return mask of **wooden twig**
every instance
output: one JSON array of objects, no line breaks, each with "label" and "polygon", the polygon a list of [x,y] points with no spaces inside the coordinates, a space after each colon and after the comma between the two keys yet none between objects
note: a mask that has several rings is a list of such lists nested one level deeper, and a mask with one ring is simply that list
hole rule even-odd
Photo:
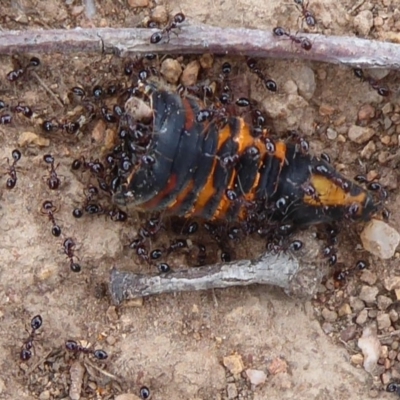
[{"label": "wooden twig", "polygon": [[234,28],[221,28],[203,25],[183,26],[178,36],[172,35],[168,43],[162,42],[155,45],[150,44],[149,40],[154,30],[141,28],[133,29],[123,28],[119,29],[105,28],[62,30],[44,30],[10,31],[0,32],[0,54],[31,53],[71,53],[75,52],[98,53],[110,53],[122,56],[141,53],[196,54],[209,53],[236,56],[248,56],[260,58],[293,59],[299,59],[347,65],[351,67],[368,68],[379,68],[400,69],[400,44],[349,37],[327,36],[316,34],[300,34],[312,41],[312,50],[306,51],[301,49],[289,40],[274,37],[271,30],[266,31],[254,29]]},{"label": "wooden twig", "polygon": [[204,290],[215,288],[223,288],[256,284],[265,284],[278,286],[299,297],[309,297],[313,295],[323,273],[320,262],[301,261],[288,252],[283,252],[276,254],[268,253],[256,260],[242,260],[226,264],[192,268],[154,276],[137,274],[130,272],[122,272],[113,267],[111,274],[109,288],[112,300],[115,305],[120,305],[123,301],[156,294],[186,291]]}]

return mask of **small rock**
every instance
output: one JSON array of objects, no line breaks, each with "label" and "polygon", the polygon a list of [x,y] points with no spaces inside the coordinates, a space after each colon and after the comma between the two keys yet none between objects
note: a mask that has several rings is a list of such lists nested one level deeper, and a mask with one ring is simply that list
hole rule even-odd
[{"label": "small rock", "polygon": [[375,135],[375,130],[369,127],[363,127],[356,125],[351,125],[348,131],[348,136],[350,140],[356,143],[361,144],[365,143]]},{"label": "small rock", "polygon": [[85,7],[83,6],[75,6],[73,7],[72,7],[71,11],[71,15],[75,17],[81,14],[85,9]]},{"label": "small rock", "polygon": [[363,309],[359,314],[356,319],[356,323],[359,325],[364,325],[365,323],[368,319],[368,311],[367,309]]},{"label": "small rock", "polygon": [[124,107],[127,114],[138,120],[143,122],[150,121],[153,115],[152,109],[141,99],[137,97],[130,97],[125,103]]},{"label": "small rock", "polygon": [[124,301],[124,306],[127,307],[142,307],[143,305],[143,298],[141,297],[142,298],[131,299],[125,302]]},{"label": "small rock", "polygon": [[39,400],[46,400],[50,399],[50,391],[48,390],[44,390],[44,391],[40,393],[39,398]]},{"label": "small rock", "polygon": [[149,0],[128,0],[128,3],[129,7],[133,8],[142,7],[148,7],[149,5]]},{"label": "small rock", "polygon": [[328,335],[333,332],[335,331],[335,329],[332,323],[328,322],[323,322],[325,323],[322,323],[321,327],[323,331],[326,335]]},{"label": "small rock", "polygon": [[335,108],[332,106],[328,104],[324,103],[323,102],[319,108],[319,114],[322,116],[331,116],[335,112]]},{"label": "small rock", "polygon": [[157,24],[162,25],[166,24],[168,22],[168,18],[169,18],[167,10],[165,6],[161,5],[156,5],[158,6],[154,7],[151,13],[151,20],[156,22]]},{"label": "small rock", "polygon": [[99,143],[103,143],[105,138],[106,125],[103,119],[99,119],[95,124],[92,130],[91,135],[92,139],[96,142]]},{"label": "small rock", "polygon": [[386,386],[391,380],[391,374],[390,372],[386,372],[381,375],[381,380],[383,384],[384,385]]},{"label": "small rock", "polygon": [[379,309],[380,310],[384,311],[385,310],[393,303],[392,299],[388,297],[383,295],[379,295],[377,298],[377,305]]},{"label": "small rock", "polygon": [[245,372],[248,379],[252,385],[257,386],[264,383],[266,380],[267,377],[264,371],[252,369],[247,369]]},{"label": "small rock", "polygon": [[275,375],[281,373],[286,373],[288,368],[287,362],[283,359],[279,357],[275,357],[268,365],[267,368],[268,372],[272,375]]},{"label": "small rock", "polygon": [[400,289],[400,276],[388,276],[390,277],[386,277],[383,281],[383,284],[385,288],[387,291],[391,291],[395,289]]},{"label": "small rock", "polygon": [[363,358],[362,354],[358,353],[359,354],[352,355],[350,359],[352,364],[357,366],[357,365],[361,366],[364,360],[364,356]]},{"label": "small rock", "polygon": [[333,322],[337,320],[338,316],[336,312],[334,311],[332,311],[326,308],[325,307],[322,311],[322,316],[325,320],[329,322]]},{"label": "small rock", "polygon": [[386,131],[392,126],[392,122],[390,118],[386,116],[384,119],[384,128]]},{"label": "small rock", "polygon": [[166,58],[162,63],[160,70],[160,72],[167,81],[168,83],[175,84],[178,82],[180,77],[182,73],[182,68],[180,63],[176,60],[171,58]]},{"label": "small rock", "polygon": [[140,400],[140,399],[137,395],[129,393],[126,393],[118,395],[115,398],[115,400]]},{"label": "small rock", "polygon": [[208,69],[212,68],[214,60],[214,56],[213,55],[209,53],[206,53],[202,55],[199,60],[200,64],[203,69]]},{"label": "small rock", "polygon": [[351,298],[350,296],[350,305],[352,308],[354,312],[358,312],[364,309],[365,307],[365,306],[364,302],[357,297],[352,296]]},{"label": "small rock", "polygon": [[374,118],[375,114],[375,109],[372,105],[368,104],[363,104],[365,105],[362,105],[358,112],[358,120],[361,121],[366,121],[371,119]]},{"label": "small rock", "polygon": [[298,93],[298,88],[296,84],[293,80],[290,79],[286,81],[283,86],[283,91],[287,94],[293,94],[297,95]]},{"label": "small rock", "polygon": [[375,284],[377,280],[377,274],[369,270],[364,270],[361,275],[360,278],[361,281],[366,283],[371,286]]},{"label": "small rock", "polygon": [[354,19],[353,24],[356,31],[359,35],[366,37],[369,33],[371,29],[373,26],[373,15],[371,11],[369,10],[362,10]]},{"label": "small rock", "polygon": [[362,351],[364,358],[363,366],[365,370],[373,375],[376,370],[381,351],[381,346],[378,338],[377,337],[376,330],[369,326],[369,327],[364,328],[363,333],[361,337],[358,341],[358,346]]},{"label": "small rock", "polygon": [[228,383],[227,386],[227,393],[228,399],[235,399],[238,395],[237,387],[236,387],[235,383]]},{"label": "small rock", "polygon": [[338,313],[339,317],[342,317],[346,315],[350,315],[352,311],[350,305],[347,303],[345,303],[339,308]]},{"label": "small rock", "polygon": [[389,315],[392,322],[397,322],[399,319],[399,315],[397,311],[392,309],[392,310],[389,311]]},{"label": "small rock", "polygon": [[383,79],[384,78],[390,73],[390,69],[380,68],[373,68],[367,70],[369,76],[373,78],[378,81]]},{"label": "small rock", "polygon": [[313,97],[316,87],[314,71],[310,67],[304,66],[299,69],[295,75],[295,80],[298,87],[299,94],[307,100],[309,100]]},{"label": "small rock", "polygon": [[340,333],[340,337],[342,341],[347,342],[355,338],[357,333],[357,329],[356,325],[349,325]]},{"label": "small rock", "polygon": [[374,142],[374,141],[370,140],[367,145],[362,149],[360,154],[362,158],[369,160],[372,157],[376,150],[376,146]]},{"label": "small rock", "polygon": [[384,106],[383,106],[381,110],[384,115],[391,113],[393,110],[393,106],[391,102],[386,103]]},{"label": "small rock", "polygon": [[331,128],[328,128],[326,134],[327,132],[327,136],[329,140],[334,140],[336,139],[338,135],[337,131]]},{"label": "small rock", "polygon": [[111,306],[107,308],[106,315],[108,319],[110,322],[114,322],[118,321],[119,317],[117,313],[116,308],[115,306]]},{"label": "small rock", "polygon": [[381,314],[377,316],[377,321],[378,329],[381,330],[388,329],[391,325],[391,321],[389,315],[389,314],[384,313],[386,314]]},{"label": "small rock", "polygon": [[371,304],[369,303],[374,303],[376,300],[376,296],[378,295],[379,289],[376,287],[372,287],[364,285],[365,286],[362,286],[359,296],[360,299],[365,302]]},{"label": "small rock", "polygon": [[230,374],[236,375],[240,374],[244,369],[244,366],[241,355],[235,354],[234,355],[228,356],[223,358],[223,363],[226,368],[232,373]]},{"label": "small rock", "polygon": [[368,312],[368,317],[372,319],[376,319],[378,314],[378,310],[374,308],[373,309],[369,309]]},{"label": "small rock", "polygon": [[383,26],[384,22],[383,18],[379,16],[378,16],[374,18],[374,25],[375,27],[379,27]]},{"label": "small rock", "polygon": [[380,138],[381,143],[386,146],[390,145],[390,144],[392,140],[390,135],[384,135],[384,136]]},{"label": "small rock", "polygon": [[35,146],[40,147],[48,147],[50,144],[50,140],[41,136],[38,135],[32,132],[26,131],[21,134],[18,139],[18,146],[23,147]]},{"label": "small rock", "polygon": [[197,60],[193,60],[186,65],[182,73],[180,81],[183,86],[192,86],[196,84],[197,82],[198,75],[200,68],[200,64]]},{"label": "small rock", "polygon": [[393,228],[385,222],[374,219],[367,224],[360,235],[364,249],[382,259],[390,259],[395,253],[395,251],[400,242],[400,234]]}]

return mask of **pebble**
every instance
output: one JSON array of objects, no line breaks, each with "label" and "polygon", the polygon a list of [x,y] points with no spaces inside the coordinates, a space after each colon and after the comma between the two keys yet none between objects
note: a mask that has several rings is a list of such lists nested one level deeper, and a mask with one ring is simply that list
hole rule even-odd
[{"label": "pebble", "polygon": [[50,391],[48,390],[44,390],[46,391],[41,392],[39,396],[39,400],[46,400],[50,399]]},{"label": "pebble", "polygon": [[388,259],[394,256],[396,248],[397,248],[400,242],[400,234],[392,227],[385,222],[374,219],[365,226],[360,236],[364,249],[376,256],[382,259]]},{"label": "pebble", "polygon": [[338,316],[338,314],[334,311],[332,311],[326,308],[325,307],[322,311],[322,315],[325,320],[329,322],[333,322],[337,320]]},{"label": "pebble", "polygon": [[214,61],[214,57],[213,55],[209,53],[202,54],[199,60],[200,64],[203,69],[208,69],[212,68]]},{"label": "pebble", "polygon": [[364,325],[365,323],[368,319],[368,310],[364,309],[359,314],[356,319],[356,323],[359,325]]},{"label": "pebble", "polygon": [[356,143],[361,144],[365,143],[366,142],[372,138],[375,134],[375,130],[373,128],[367,127],[363,127],[356,125],[351,125],[348,131],[348,136],[350,140]]},{"label": "pebble", "polygon": [[365,105],[362,105],[358,112],[358,120],[360,121],[364,121],[372,119],[375,115],[375,109],[372,105],[368,104],[363,104]]},{"label": "pebble", "polygon": [[323,331],[326,335],[328,335],[336,330],[332,323],[328,322],[324,322],[321,327]]},{"label": "pebble", "polygon": [[367,145],[362,149],[360,154],[362,158],[369,160],[372,157],[376,150],[376,146],[374,142],[375,141],[369,141]]},{"label": "pebble", "polygon": [[372,287],[364,285],[365,286],[362,286],[359,296],[360,299],[367,303],[374,303],[376,300],[376,296],[378,295],[379,289],[376,287]]},{"label": "pebble", "polygon": [[340,337],[342,341],[347,342],[355,338],[357,333],[357,329],[356,325],[353,324],[348,326],[340,333]]},{"label": "pebble", "polygon": [[364,270],[361,275],[360,278],[361,281],[366,283],[372,286],[377,282],[377,274],[369,270]]},{"label": "pebble", "polygon": [[168,17],[168,12],[165,6],[161,5],[156,5],[158,6],[154,7],[151,13],[151,20],[154,21],[159,24],[162,25],[166,24],[168,21],[169,15]]},{"label": "pebble", "polygon": [[388,276],[390,277],[386,277],[383,281],[383,284],[385,288],[387,291],[391,291],[395,289],[399,289],[400,287],[400,276]]},{"label": "pebble", "polygon": [[237,398],[238,394],[237,388],[235,384],[233,383],[228,383],[227,386],[227,393],[228,399],[233,399]]},{"label": "pebble", "polygon": [[348,303],[344,303],[339,309],[338,312],[339,317],[342,317],[346,315],[350,315],[352,312],[350,305]]},{"label": "pebble", "polygon": [[377,80],[380,80],[384,78],[390,73],[390,69],[380,68],[376,68],[371,69],[367,69],[368,75]]},{"label": "pebble", "polygon": [[328,104],[324,103],[322,103],[319,108],[319,114],[322,116],[331,116],[335,112],[335,108],[332,106]]},{"label": "pebble", "polygon": [[387,309],[393,302],[391,298],[388,297],[383,295],[379,295],[377,298],[377,303],[378,309],[383,311]]},{"label": "pebble", "polygon": [[128,4],[131,8],[144,7],[148,7],[149,5],[149,0],[128,0]]},{"label": "pebble", "polygon": [[387,115],[384,119],[384,129],[387,130],[392,126],[392,122],[390,118]]},{"label": "pebble", "polygon": [[382,374],[381,377],[382,384],[386,386],[390,381],[391,379],[391,374],[390,372],[386,372]]},{"label": "pebble", "polygon": [[171,58],[167,58],[162,62],[160,70],[161,75],[165,78],[168,83],[175,84],[178,82],[180,77],[182,73],[182,67],[180,63],[176,60]]},{"label": "pebble", "polygon": [[363,329],[363,333],[361,337],[358,341],[358,346],[361,350],[363,354],[364,358],[363,366],[365,370],[373,375],[376,370],[381,351],[381,346],[376,334],[376,331],[373,327],[369,326]]},{"label": "pebble", "polygon": [[366,37],[369,33],[371,29],[373,26],[373,15],[371,11],[369,10],[362,10],[354,19],[353,24],[356,31],[358,35]]},{"label": "pebble", "polygon": [[196,84],[197,83],[198,75],[200,68],[200,64],[197,60],[193,60],[186,65],[182,73],[181,78],[180,80],[182,85],[186,86],[192,86]]},{"label": "pebble", "polygon": [[287,362],[283,359],[279,357],[275,357],[267,366],[267,370],[271,375],[275,375],[281,373],[286,373],[288,368],[288,366]]},{"label": "pebble", "polygon": [[252,385],[257,386],[261,384],[265,383],[267,377],[264,371],[252,369],[247,369],[245,372],[248,379]]},{"label": "pebble", "polygon": [[140,399],[137,395],[129,393],[126,393],[118,395],[115,398],[115,400],[140,400]]},{"label": "pebble", "polygon": [[392,112],[393,112],[393,107],[392,103],[389,102],[387,103],[383,106],[381,110],[384,115],[388,114]]},{"label": "pebble", "polygon": [[391,321],[389,315],[389,314],[384,313],[386,314],[381,314],[377,316],[377,321],[378,329],[381,330],[388,329],[391,325]]},{"label": "pebble", "polygon": [[223,358],[223,363],[225,367],[229,370],[232,375],[237,375],[241,373],[244,369],[244,366],[243,361],[241,356],[237,354],[233,354],[235,355],[228,356]]},{"label": "pebble", "polygon": [[298,93],[298,88],[295,82],[294,81],[289,79],[289,80],[286,81],[283,86],[283,91],[287,94],[293,94],[297,95]]},{"label": "pebble", "polygon": [[389,315],[392,322],[397,322],[399,320],[399,316],[397,311],[392,309],[392,310],[389,311]]},{"label": "pebble", "polygon": [[309,100],[313,97],[316,87],[315,75],[313,70],[307,66],[303,66],[297,71],[295,75],[295,79],[298,89],[300,95],[307,100]]},{"label": "pebble", "polygon": [[355,365],[362,365],[362,364],[364,360],[364,356],[363,358],[362,354],[358,353],[359,354],[352,355],[350,359],[352,364]]},{"label": "pebble", "polygon": [[365,307],[365,306],[364,302],[357,297],[352,296],[351,298],[350,296],[350,305],[352,308],[354,312],[358,312],[364,309]]},{"label": "pebble", "polygon": [[32,132],[26,131],[22,133],[21,134],[18,139],[18,146],[21,147],[28,147],[32,146],[41,147],[48,147],[50,144],[50,140],[47,138],[45,138],[34,133]]},{"label": "pebble", "polygon": [[334,140],[336,139],[338,135],[337,131],[331,128],[328,128],[327,131],[327,136],[329,140]]}]

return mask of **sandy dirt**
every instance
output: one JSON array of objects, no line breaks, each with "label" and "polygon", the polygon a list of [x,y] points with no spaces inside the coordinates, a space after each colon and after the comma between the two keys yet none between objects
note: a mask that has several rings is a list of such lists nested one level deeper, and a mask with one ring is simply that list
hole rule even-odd
[{"label": "sandy dirt", "polygon": [[[8,104],[28,104],[39,117],[31,120],[16,114],[11,125],[0,125],[0,159],[5,173],[13,148],[21,149],[17,186],[11,190],[6,189],[6,174],[2,177],[0,189],[1,242],[0,247],[0,352],[1,356],[0,399],[68,399],[71,382],[70,368],[76,358],[64,351],[66,339],[83,340],[108,352],[109,357],[103,364],[89,355],[78,357],[78,362],[86,368],[81,399],[108,399],[127,392],[139,395],[140,386],[149,386],[153,399],[298,399],[344,399],[391,398],[391,394],[384,393],[381,377],[368,375],[358,363],[350,362],[351,355],[360,353],[355,341],[344,346],[337,333],[357,319],[357,309],[328,322],[322,309],[336,311],[359,293],[362,284],[357,273],[350,277],[346,287],[333,291],[331,281],[321,286],[318,295],[308,301],[292,299],[279,290],[262,286],[156,296],[115,308],[109,301],[107,287],[111,267],[156,274],[156,269],[142,263],[128,246],[140,224],[135,214],[125,224],[86,214],[80,219],[72,218],[72,210],[85,202],[85,186],[91,181],[89,172],[71,171],[71,161],[82,156],[87,160],[100,154],[107,130],[113,128],[100,121],[90,124],[90,129],[79,137],[60,132],[45,135],[39,127],[40,118],[63,120],[74,107],[61,108],[30,72],[13,84],[4,78],[16,65],[12,57],[0,55],[0,98]],[[389,98],[380,97],[368,84],[357,79],[351,69],[338,66],[287,61],[263,60],[258,64],[278,85],[278,93],[267,92],[257,78],[247,72],[244,60],[218,57],[215,61],[216,69],[224,61],[231,61],[235,72],[248,74],[254,100],[262,105],[277,132],[298,128],[310,142],[312,153],[326,152],[346,176],[376,172],[390,193],[391,226],[400,227],[396,161],[388,162],[388,155],[398,154],[400,126],[399,78],[391,71],[383,80],[393,92]],[[90,21],[79,1],[5,1],[0,16],[0,27],[6,29],[138,26],[149,14],[153,4],[136,7],[139,1],[103,1]],[[295,32],[306,27],[293,1],[251,0],[195,2],[185,0],[168,2],[167,7],[172,14],[183,10],[189,23],[205,23],[209,25],[269,29],[281,25]],[[78,54],[40,56],[41,64],[34,72],[62,101],[67,102],[68,89],[81,85],[89,92],[94,86],[127,81],[122,71],[127,60]],[[382,32],[399,31],[399,13],[394,0],[365,1],[355,10],[353,1],[311,0],[309,6],[318,21],[316,32],[338,35],[361,35],[369,17],[356,21],[367,12],[372,19],[368,37],[379,38]],[[355,232],[339,235],[339,266],[350,270],[360,257],[368,260],[372,273],[379,277],[370,285],[397,301],[382,285],[384,278],[399,273],[398,261],[391,260],[383,262],[355,248],[359,238]],[[29,362],[21,362],[19,356],[22,344],[29,335],[31,318],[38,313],[44,319]],[[49,153],[55,157],[61,184],[58,190],[49,190],[47,185],[48,169],[42,156]],[[74,275],[61,245],[67,237],[73,237],[82,272]],[[375,133],[371,140],[358,144],[350,141],[347,134],[350,126],[356,124],[373,128]],[[40,211],[44,200],[51,200],[58,209],[54,216],[63,231],[60,237],[51,236],[51,221]],[[258,386],[250,385],[247,370],[264,371],[267,380]],[[25,132],[32,132],[45,139],[43,146],[23,143]],[[397,369],[397,347],[387,344],[395,354],[381,373]],[[238,250],[239,256],[247,256],[261,247],[259,242]],[[92,367],[105,366],[114,379]],[[31,55],[16,54],[23,65]],[[357,324],[358,337],[363,325]],[[392,330],[399,329],[393,320]]]}]

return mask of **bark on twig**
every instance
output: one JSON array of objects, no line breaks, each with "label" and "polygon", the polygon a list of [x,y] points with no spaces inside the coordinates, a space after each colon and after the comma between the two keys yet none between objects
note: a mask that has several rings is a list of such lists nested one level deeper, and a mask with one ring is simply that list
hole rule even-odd
[{"label": "bark on twig", "polygon": [[29,53],[71,53],[75,52],[98,53],[110,53],[122,56],[141,53],[198,54],[209,52],[215,54],[237,56],[248,56],[260,58],[293,59],[300,59],[346,65],[351,67],[370,68],[381,68],[400,69],[400,48],[399,44],[349,37],[327,36],[316,34],[300,34],[312,40],[312,49],[308,51],[303,50],[289,40],[274,37],[271,31],[264,31],[255,29],[233,28],[221,28],[202,25],[183,26],[178,36],[172,35],[168,43],[150,44],[149,40],[154,30],[139,28],[127,29],[99,28],[89,29],[55,30],[5,31],[0,32],[0,54]]},{"label": "bark on twig", "polygon": [[112,268],[109,286],[111,297],[114,304],[118,305],[127,300],[156,294],[187,291],[204,290],[214,288],[225,288],[235,286],[242,286],[254,284],[265,284],[278,286],[299,297],[309,297],[313,295],[323,273],[320,262],[304,262],[287,253],[272,254],[268,253],[256,260],[243,260],[221,265],[216,265],[193,268],[154,276],[137,274],[130,272],[122,272]]}]

